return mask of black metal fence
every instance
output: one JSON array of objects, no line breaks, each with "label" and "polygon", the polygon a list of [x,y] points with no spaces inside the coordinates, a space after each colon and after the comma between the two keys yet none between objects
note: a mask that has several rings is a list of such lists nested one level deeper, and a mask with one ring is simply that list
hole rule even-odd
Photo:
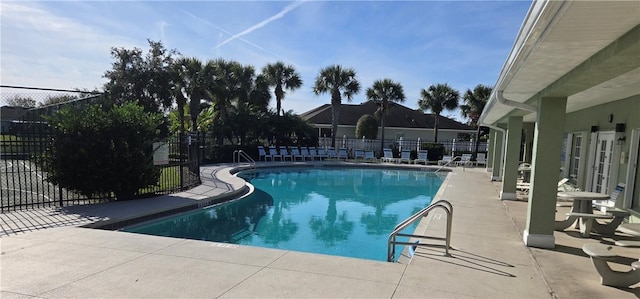
[{"label": "black metal fence", "polygon": [[[6,96],[26,98],[33,97],[34,92],[17,96],[13,93],[7,93],[3,87],[2,100],[2,130],[0,138],[0,212],[50,206],[60,206],[86,204],[110,201],[115,199],[115,194],[102,194],[89,197],[47,181],[46,164],[42,156],[50,146],[54,133],[42,116],[55,113],[63,107],[70,105],[84,105],[92,103],[98,103],[103,100],[103,96],[99,94],[81,97],[67,102],[35,108],[25,109],[7,106]],[[140,189],[135,197],[146,197],[177,192],[200,184],[198,151],[200,147],[198,143],[199,139],[182,134],[170,137],[157,144],[163,146],[167,157],[159,166],[161,174],[157,184]]]}]

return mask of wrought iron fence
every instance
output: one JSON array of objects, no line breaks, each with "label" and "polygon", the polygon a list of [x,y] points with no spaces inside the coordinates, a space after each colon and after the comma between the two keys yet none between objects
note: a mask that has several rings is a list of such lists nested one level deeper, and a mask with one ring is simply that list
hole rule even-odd
[{"label": "wrought iron fence", "polygon": [[[11,103],[15,104],[14,99],[33,98],[34,94],[30,88],[23,95],[18,92],[22,89],[10,87],[18,91],[6,92],[7,86],[3,86],[0,98],[2,118],[2,131],[0,137],[0,211],[5,212],[13,210],[50,206],[61,206],[95,203],[115,200],[114,194],[100,194],[89,197],[47,181],[46,167],[43,155],[50,146],[54,133],[42,116],[54,114],[63,107],[71,105],[84,105],[92,103],[98,103],[104,99],[100,93],[86,97],[86,93],[79,93],[73,97],[73,91],[64,91],[70,101],[26,109],[5,105]],[[159,166],[161,173],[158,183],[141,189],[136,193],[136,197],[146,197],[171,193],[190,188],[200,184],[198,149],[199,151],[198,138],[191,138],[186,135],[174,135],[161,142],[168,151],[168,158]],[[52,95],[38,90],[41,97],[35,101],[41,103]],[[58,96],[61,91],[56,90],[53,96]]]}]

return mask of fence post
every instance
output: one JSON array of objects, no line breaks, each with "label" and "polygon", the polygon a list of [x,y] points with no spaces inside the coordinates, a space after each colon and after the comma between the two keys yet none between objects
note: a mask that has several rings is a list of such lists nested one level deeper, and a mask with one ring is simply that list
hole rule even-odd
[{"label": "fence post", "polygon": [[180,188],[182,191],[184,187],[183,168],[184,161],[183,154],[186,152],[182,149],[185,148],[184,136],[185,132],[179,132],[178,134],[179,154],[179,174]]}]

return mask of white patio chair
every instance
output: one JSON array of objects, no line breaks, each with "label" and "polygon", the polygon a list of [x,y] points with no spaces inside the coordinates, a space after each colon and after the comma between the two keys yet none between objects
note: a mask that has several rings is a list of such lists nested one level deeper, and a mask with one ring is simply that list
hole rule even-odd
[{"label": "white patio chair", "polygon": [[446,165],[452,162],[453,161],[453,157],[450,155],[447,155],[443,156],[443,159],[438,161],[438,165]]},{"label": "white patio chair", "polygon": [[398,160],[397,159],[393,157],[393,151],[390,149],[384,149],[383,152],[383,157],[381,158],[382,162],[389,162],[394,163]]},{"label": "white patio chair", "polygon": [[321,147],[317,149],[317,157],[320,159],[318,160],[323,160],[329,158],[329,156],[325,148],[323,147]]},{"label": "white patio chair", "polygon": [[378,160],[375,156],[373,150],[368,150],[364,152],[364,161],[370,161],[377,162]]},{"label": "white patio chair", "polygon": [[487,165],[486,154],[487,153],[478,153],[476,158],[476,162],[475,162],[478,166],[482,165],[486,166]]},{"label": "white patio chair", "polygon": [[327,150],[327,158],[330,159],[335,159],[337,155],[336,152],[335,148],[333,147],[329,147]]},{"label": "white patio chair", "polygon": [[293,155],[291,155],[288,151],[287,147],[285,146],[280,146],[280,154],[282,157],[281,159],[284,161],[288,157],[292,162],[293,160]]},{"label": "white patio chair", "polygon": [[263,146],[258,146],[258,152],[259,156],[258,161],[263,160],[263,161],[267,161],[268,158],[271,158],[273,161],[273,157],[269,154],[267,154]]},{"label": "white patio chair", "polygon": [[424,163],[426,166],[428,162],[427,157],[428,151],[424,150],[420,150],[422,151],[419,151],[417,155],[418,155],[417,159],[414,160],[414,164]]},{"label": "white patio chair", "polygon": [[298,148],[298,147],[293,146],[295,147],[291,147],[291,152],[292,160],[298,160],[298,158],[303,161],[304,161],[305,158],[304,157]]},{"label": "white patio chair", "polygon": [[365,156],[365,154],[364,150],[360,149],[354,149],[354,159],[356,160],[360,159],[364,160]]},{"label": "white patio chair", "polygon": [[400,163],[407,162],[407,164],[411,164],[410,151],[408,150],[402,150],[400,159],[396,160]]},{"label": "white patio chair", "polygon": [[275,158],[279,158],[282,162],[282,155],[279,154],[275,146],[270,146],[269,149],[269,154],[274,162]]},{"label": "white patio chair", "polygon": [[338,150],[337,157],[340,161],[342,159],[347,160],[348,158],[348,153],[346,148],[341,148]]}]

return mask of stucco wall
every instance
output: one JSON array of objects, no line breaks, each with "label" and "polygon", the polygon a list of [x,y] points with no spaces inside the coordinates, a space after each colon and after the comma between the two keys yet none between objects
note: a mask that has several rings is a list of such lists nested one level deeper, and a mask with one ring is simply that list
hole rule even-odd
[{"label": "stucco wall", "polygon": [[[612,173],[610,179],[616,182],[625,182],[627,177],[628,165],[628,157],[630,146],[630,138],[632,130],[640,127],[640,95],[636,95],[629,98],[593,107],[576,112],[567,114],[565,125],[565,132],[590,132],[592,126],[597,126],[599,132],[614,131],[617,123],[624,123],[626,127],[625,133],[626,137],[626,141],[620,145],[614,142],[615,146],[620,146],[620,151],[625,153],[626,157],[622,164],[619,158],[612,160],[612,164],[617,162],[618,170],[616,173]],[[636,174],[635,187],[633,198],[636,202],[640,195],[640,175]],[[640,212],[640,207],[635,206],[636,211]],[[612,121],[608,120],[612,115]],[[589,156],[595,153],[588,153]]]}]

